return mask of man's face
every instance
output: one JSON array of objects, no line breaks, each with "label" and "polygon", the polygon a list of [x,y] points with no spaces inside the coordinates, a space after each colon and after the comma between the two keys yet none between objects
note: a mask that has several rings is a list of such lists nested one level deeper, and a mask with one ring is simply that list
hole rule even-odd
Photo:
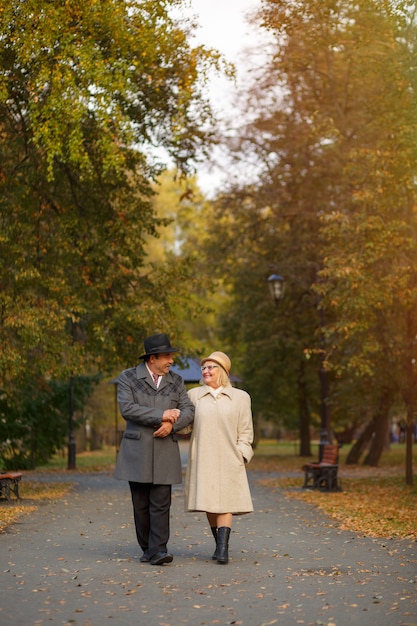
[{"label": "man's face", "polygon": [[165,375],[169,372],[170,368],[174,361],[173,358],[173,353],[163,353],[158,355],[153,355],[151,356],[148,364],[149,368],[152,372],[161,376]]}]

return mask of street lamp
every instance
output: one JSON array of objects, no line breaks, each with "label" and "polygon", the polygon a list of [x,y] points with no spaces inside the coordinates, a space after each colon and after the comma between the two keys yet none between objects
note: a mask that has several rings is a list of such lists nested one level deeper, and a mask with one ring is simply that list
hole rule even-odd
[{"label": "street lamp", "polygon": [[278,305],[283,296],[284,290],[284,279],[281,275],[277,274],[273,274],[268,277],[267,281],[271,296],[276,306]]},{"label": "street lamp", "polygon": [[320,311],[321,350],[319,375],[320,387],[321,409],[320,441],[319,446],[319,461],[323,459],[324,447],[325,445],[331,443],[330,438],[330,411],[328,403],[329,390],[328,385],[328,375],[325,360],[325,342],[323,328],[324,330],[324,318],[323,311],[321,308]]},{"label": "street lamp", "polygon": [[[320,462],[323,455],[323,446],[329,443],[329,438],[330,416],[328,404],[328,382],[327,371],[325,365],[324,348],[321,357],[321,362],[319,372],[320,394],[321,405],[320,414],[321,419],[320,430],[319,455]],[[273,274],[267,278],[268,285],[271,296],[277,307],[283,296],[284,290],[284,278],[278,274]],[[322,313],[321,311],[320,321],[321,333],[323,342],[323,330],[324,322]]]},{"label": "street lamp", "polygon": [[74,431],[74,377],[71,376],[69,383],[69,423],[68,446],[68,470],[72,470],[76,469],[76,443]]}]

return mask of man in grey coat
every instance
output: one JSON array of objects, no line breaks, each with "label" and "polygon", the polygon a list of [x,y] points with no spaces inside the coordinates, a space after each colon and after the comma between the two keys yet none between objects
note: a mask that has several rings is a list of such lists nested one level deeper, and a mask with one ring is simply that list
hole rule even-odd
[{"label": "man in grey coat", "polygon": [[145,354],[141,355],[142,363],[121,373],[118,380],[118,398],[121,414],[127,422],[116,464],[115,478],[129,481],[132,499],[137,540],[143,551],[141,562],[150,562],[153,566],[172,562],[173,558],[167,548],[170,530],[170,513],[172,484],[182,483],[182,471],[180,453],[176,433],[192,422],[194,417],[194,405],[189,400],[183,379],[178,375],[169,371],[173,361],[173,353],[180,349],[172,347],[167,334],[155,334],[144,340]]}]

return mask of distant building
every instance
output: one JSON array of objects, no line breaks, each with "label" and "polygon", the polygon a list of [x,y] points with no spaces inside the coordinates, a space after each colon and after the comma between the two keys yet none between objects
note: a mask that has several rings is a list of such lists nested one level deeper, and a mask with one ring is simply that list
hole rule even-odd
[{"label": "distant building", "polygon": [[186,384],[198,384],[201,379],[202,375],[200,364],[200,360],[195,358],[182,358],[181,363],[177,362],[171,366],[170,371],[171,371],[181,376]]}]

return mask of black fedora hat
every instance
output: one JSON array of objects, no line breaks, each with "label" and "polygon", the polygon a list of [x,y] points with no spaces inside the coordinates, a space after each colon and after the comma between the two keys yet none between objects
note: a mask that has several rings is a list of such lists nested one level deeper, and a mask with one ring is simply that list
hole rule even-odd
[{"label": "black fedora hat", "polygon": [[149,337],[144,340],[144,344],[145,354],[141,355],[138,359],[142,359],[148,356],[164,353],[168,353],[175,352],[179,351],[180,349],[171,346],[169,338],[166,334],[156,334]]}]

